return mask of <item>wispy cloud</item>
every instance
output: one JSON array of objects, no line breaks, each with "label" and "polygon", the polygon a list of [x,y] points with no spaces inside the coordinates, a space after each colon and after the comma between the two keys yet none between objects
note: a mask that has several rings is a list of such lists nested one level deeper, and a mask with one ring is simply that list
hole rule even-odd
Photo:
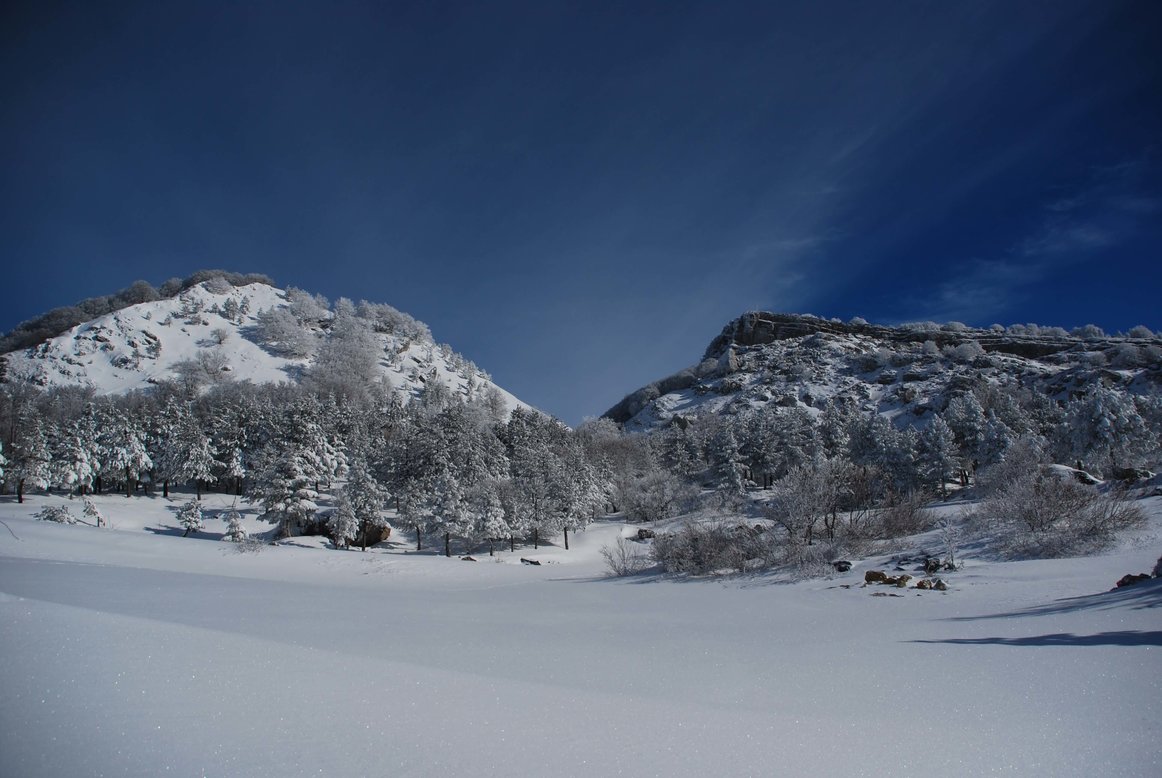
[{"label": "wispy cloud", "polygon": [[1149,189],[1148,181],[1156,160],[1148,153],[1116,165],[1094,168],[1087,184],[1075,190],[1061,194],[1045,204],[1043,217],[1037,227],[1015,242],[1002,258],[978,260],[957,276],[937,287],[927,311],[930,318],[981,320],[1001,313],[1013,306],[1029,289],[1065,267],[1078,265],[1092,259],[1095,254],[1130,240],[1140,231],[1144,222],[1162,211],[1162,199]]},{"label": "wispy cloud", "polygon": [[1015,250],[1018,255],[1028,257],[1059,256],[1067,257],[1112,246],[1129,237],[1138,229],[1141,218],[1162,211],[1162,199],[1144,191],[1142,180],[1147,174],[1152,161],[1148,154],[1116,165],[1093,168],[1091,179],[1085,187],[1047,203],[1045,207],[1046,215],[1038,230],[1025,238]]}]

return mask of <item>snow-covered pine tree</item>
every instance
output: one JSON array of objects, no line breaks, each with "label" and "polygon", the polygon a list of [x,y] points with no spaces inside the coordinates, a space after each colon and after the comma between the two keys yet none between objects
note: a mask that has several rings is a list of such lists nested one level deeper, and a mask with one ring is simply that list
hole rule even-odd
[{"label": "snow-covered pine tree", "polygon": [[1108,475],[1119,467],[1134,467],[1143,464],[1151,450],[1152,437],[1132,398],[1098,385],[1086,396],[1071,401],[1067,406],[1065,418],[1059,432],[1059,446],[1073,459],[1077,459]]},{"label": "snow-covered pine tree", "polygon": [[152,462],[146,446],[146,436],[142,427],[126,413],[112,409],[106,415],[102,423],[104,428],[98,439],[102,454],[103,473],[115,479],[123,479],[127,497],[131,497],[140,478],[148,474],[152,467]]},{"label": "snow-covered pine tree", "polygon": [[381,514],[388,494],[376,480],[362,455],[356,455],[351,458],[347,475],[347,481],[338,496],[338,507],[329,524],[337,546],[346,545],[353,539],[359,540],[363,550],[367,548],[368,536],[373,528],[381,528],[387,525]]},{"label": "snow-covered pine tree", "polygon": [[337,506],[327,522],[327,526],[330,531],[335,548],[348,548],[352,540],[358,538],[360,526],[359,520],[350,498],[342,489],[337,497]]},{"label": "snow-covered pine tree", "polygon": [[177,516],[179,523],[184,528],[183,537],[187,536],[192,532],[201,531],[204,526],[202,505],[199,499],[194,499],[185,503],[179,508]]},{"label": "snow-covered pine tree", "polygon": [[15,484],[19,504],[23,502],[26,487],[41,489],[47,488],[52,477],[52,458],[47,435],[39,414],[28,408],[21,415],[18,423],[19,435],[13,442],[5,475],[7,482]]},{"label": "snow-covered pine tree", "polygon": [[500,493],[502,482],[498,479],[489,479],[473,486],[464,497],[465,510],[472,520],[472,540],[481,537],[488,540],[490,557],[494,555],[495,541],[510,537],[512,531],[507,521]]},{"label": "snow-covered pine tree", "polygon": [[951,476],[956,465],[957,453],[955,437],[951,429],[941,416],[936,415],[920,434],[919,448],[918,452],[922,476],[928,485],[937,489],[943,498],[947,496],[947,482]]},{"label": "snow-covered pine tree", "polygon": [[103,516],[91,498],[86,495],[83,499],[83,512],[85,516],[93,520],[95,526],[100,527],[105,526],[106,522]]},{"label": "snow-covered pine tree", "polygon": [[241,515],[233,505],[227,512],[226,517],[227,529],[223,538],[232,542],[239,543],[247,539],[247,533],[243,525]]},{"label": "snow-covered pine tree", "polygon": [[189,404],[180,402],[172,395],[155,419],[150,440],[150,451],[154,466],[154,475],[163,483],[163,496],[168,498],[170,481],[184,483],[192,480],[196,483],[199,499],[201,495],[201,484],[215,481],[215,469],[218,465],[211,439],[201,428]]},{"label": "snow-covered pine tree", "polygon": [[58,430],[50,437],[51,467],[51,482],[67,490],[76,489],[82,495],[90,490],[100,469],[100,462],[96,439],[95,425],[91,415],[87,413]]}]

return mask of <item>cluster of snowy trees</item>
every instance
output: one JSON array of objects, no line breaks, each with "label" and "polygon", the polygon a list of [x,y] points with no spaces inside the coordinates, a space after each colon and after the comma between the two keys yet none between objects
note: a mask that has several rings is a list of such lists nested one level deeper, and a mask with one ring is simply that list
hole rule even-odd
[{"label": "cluster of snowy trees", "polygon": [[166,281],[158,288],[143,280],[136,281],[128,287],[114,294],[84,299],[71,306],[60,307],[21,323],[0,339],[0,354],[36,345],[60,334],[76,325],[129,306],[175,296],[195,285],[210,280],[236,287],[254,283],[263,283],[273,286],[274,282],[264,274],[243,274],[221,270],[201,270],[184,279],[174,278]]},{"label": "cluster of snowy trees", "polygon": [[[922,507],[931,497],[947,495],[948,486],[978,484],[1000,491],[1003,483],[1037,483],[1038,489],[1049,490],[1041,465],[1060,461],[1115,479],[1132,469],[1157,466],[1162,448],[1162,396],[1125,394],[1099,385],[1063,405],[1017,387],[984,385],[954,395],[942,410],[892,421],[884,415],[858,411],[849,405],[829,404],[818,413],[802,407],[754,410],[687,420],[650,435],[649,447],[659,468],[726,496],[736,495],[730,515],[746,515],[745,504],[758,494],[750,509],[765,519],[759,532],[731,520],[717,527],[703,523],[655,547],[668,569],[689,571],[701,564],[731,567],[746,560],[772,564],[818,557],[810,548],[822,539],[823,545],[905,535],[927,528],[932,520]],[[1115,527],[1118,521],[1073,521],[1092,535],[1098,526]],[[1107,503],[1093,503],[1087,516],[1113,510]],[[645,493],[650,477],[638,481]],[[1019,498],[1008,491],[1010,505]]]},{"label": "cluster of snowy trees", "polygon": [[[200,389],[182,381],[119,397],[94,397],[89,390],[0,383],[0,450],[3,486],[21,499],[29,489],[58,489],[83,494],[107,490],[168,492],[178,484],[245,495],[282,534],[326,530],[339,545],[374,543],[389,511],[396,529],[413,533],[418,548],[430,543],[467,550],[498,542],[539,542],[575,531],[603,512],[618,511],[636,521],[659,521],[710,505],[723,516],[758,515],[781,547],[799,549],[821,540],[900,535],[923,527],[922,500],[947,493],[948,485],[1016,479],[1004,468],[1062,461],[1110,478],[1124,469],[1155,466],[1162,446],[1162,398],[1097,386],[1063,404],[1021,387],[982,383],[954,394],[940,407],[894,419],[835,401],[820,408],[766,406],[688,419],[649,434],[626,434],[607,418],[588,421],[574,431],[537,412],[507,411],[495,392],[453,390],[432,379],[409,402],[376,375],[371,333],[376,326],[409,328],[387,308],[361,310],[342,300],[331,309],[317,298],[302,297],[288,309],[299,327],[309,319],[329,321],[317,360],[298,385],[258,386],[231,381]],[[202,525],[199,504],[182,509],[183,525],[192,533]],[[320,511],[321,493],[335,500],[329,515]],[[728,526],[722,536],[741,543],[745,536]],[[239,539],[245,534],[236,516],[230,533]]]},{"label": "cluster of snowy trees", "polygon": [[[582,439],[560,423],[533,411],[508,412],[486,393],[458,396],[436,381],[409,403],[384,382],[348,383],[346,390],[326,381],[307,381],[300,385],[257,386],[244,383],[221,384],[201,393],[177,383],[119,397],[97,397],[78,387],[42,390],[26,384],[0,384],[0,418],[3,424],[3,486],[22,500],[27,489],[56,489],[81,494],[117,489],[129,496],[151,490],[168,496],[172,487],[188,484],[199,492],[210,487],[248,497],[282,536],[321,528],[320,493],[331,492],[337,504],[326,526],[339,545],[366,541],[373,528],[384,526],[387,508],[397,511],[393,523],[415,533],[418,546],[435,536],[450,554],[453,542],[468,550],[486,541],[533,542],[584,527],[594,516],[606,510],[612,494],[610,474],[590,461]],[[195,499],[180,510],[186,533],[201,529],[201,506]],[[230,531],[242,537],[240,521]]]}]

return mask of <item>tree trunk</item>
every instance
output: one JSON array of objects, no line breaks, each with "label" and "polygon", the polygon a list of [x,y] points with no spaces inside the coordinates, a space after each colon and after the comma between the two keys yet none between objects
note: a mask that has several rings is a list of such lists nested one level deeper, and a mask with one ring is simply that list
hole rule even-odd
[{"label": "tree trunk", "polygon": [[510,535],[510,552],[514,552],[515,550],[515,537],[514,535]]},{"label": "tree trunk", "polygon": [[564,526],[564,544],[565,550],[569,550],[569,530],[568,526]]},{"label": "tree trunk", "polygon": [[445,556],[450,558],[450,533],[445,531],[445,538],[444,536],[445,544]]},{"label": "tree trunk", "polygon": [[169,499],[169,478],[163,480],[163,497]]},{"label": "tree trunk", "polygon": [[533,530],[534,548],[535,550],[539,548],[539,527],[534,527]]},{"label": "tree trunk", "polygon": [[18,503],[23,504],[24,501],[23,496],[25,478],[18,479],[17,488]]},{"label": "tree trunk", "polygon": [[133,491],[133,480],[130,475],[130,471],[126,469],[126,497],[132,497]]},{"label": "tree trunk", "polygon": [[422,537],[419,525],[416,523],[415,528],[417,541],[416,542],[416,550],[418,551],[422,550]]},{"label": "tree trunk", "polygon": [[235,492],[236,496],[241,496],[242,492],[242,477],[238,476],[235,480]]},{"label": "tree trunk", "polygon": [[494,539],[490,538],[489,540],[490,552],[490,557],[495,555],[494,554]]},{"label": "tree trunk", "polygon": [[366,553],[367,547],[367,534],[368,528],[366,519],[360,522],[361,532],[362,551]]},{"label": "tree trunk", "polygon": [[201,496],[202,490],[202,481],[199,479],[195,479],[196,487],[196,496],[199,501]]}]

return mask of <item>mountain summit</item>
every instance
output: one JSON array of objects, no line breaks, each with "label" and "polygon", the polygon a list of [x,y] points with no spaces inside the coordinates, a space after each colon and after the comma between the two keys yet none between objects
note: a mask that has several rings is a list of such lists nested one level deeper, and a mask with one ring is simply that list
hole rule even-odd
[{"label": "mountain summit", "polygon": [[1030,325],[976,329],[955,322],[941,325],[929,322],[891,327],[873,325],[859,319],[843,322],[804,315],[752,311],[730,322],[708,347],[700,363],[631,393],[604,415],[630,429],[648,429],[707,414],[736,414],[768,407],[801,408],[815,412],[831,402],[892,417],[922,417],[931,411],[943,411],[953,395],[992,385],[1026,392],[1063,402],[1097,384],[1138,395],[1162,386],[1162,338],[1140,326],[1127,335],[1109,336],[1091,325],[1069,332],[1061,328]]},{"label": "mountain summit", "polygon": [[310,381],[329,383],[387,381],[396,390],[411,397],[434,391],[485,400],[500,412],[528,406],[492,382],[488,374],[448,346],[436,343],[426,325],[388,305],[339,299],[332,305],[324,298],[295,288],[281,289],[265,282],[235,283],[217,275],[169,296],[129,305],[85,321],[39,343],[6,354],[8,380],[23,379],[40,386],[88,386],[98,394],[119,394],[171,381],[199,388],[231,381],[249,381],[257,384]]}]

